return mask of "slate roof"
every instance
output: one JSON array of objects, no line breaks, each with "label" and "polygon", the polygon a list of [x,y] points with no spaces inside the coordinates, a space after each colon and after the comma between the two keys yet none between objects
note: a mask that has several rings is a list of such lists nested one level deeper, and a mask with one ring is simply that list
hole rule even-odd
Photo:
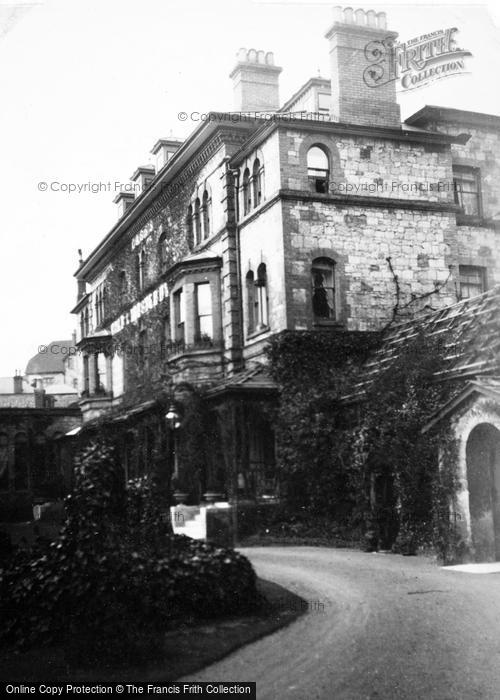
[{"label": "slate roof", "polygon": [[472,379],[480,375],[500,375],[500,284],[483,294],[464,300],[440,310],[418,314],[411,319],[391,326],[385,332],[381,346],[366,363],[352,393],[346,398],[351,399],[361,398],[375,378],[397,358],[405,345],[421,331],[442,341],[445,352],[443,369],[435,375],[440,379]]},{"label": "slate roof", "polygon": [[[29,360],[25,370],[25,374],[62,373],[64,372],[64,361],[69,355],[69,348],[74,348],[74,342],[70,338],[69,340],[58,340],[50,342],[46,347],[46,352],[39,352]],[[73,354],[77,351],[74,349]]]}]

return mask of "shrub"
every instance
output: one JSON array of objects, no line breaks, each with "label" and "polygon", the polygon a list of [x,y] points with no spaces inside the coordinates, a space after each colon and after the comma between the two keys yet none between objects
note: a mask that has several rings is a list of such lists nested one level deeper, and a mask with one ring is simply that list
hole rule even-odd
[{"label": "shrub", "polygon": [[162,654],[162,632],[166,625],[182,618],[202,618],[246,611],[258,604],[255,574],[249,562],[236,552],[168,533],[168,522],[156,520],[162,499],[149,480],[134,483],[127,495],[119,466],[110,447],[93,444],[78,459],[74,492],[66,504],[68,517],[58,538],[50,544],[39,544],[31,554],[18,553],[0,575],[0,614],[4,623],[0,639],[5,643],[25,650],[38,643],[65,641],[68,660],[87,663],[126,664],[152,659]]}]

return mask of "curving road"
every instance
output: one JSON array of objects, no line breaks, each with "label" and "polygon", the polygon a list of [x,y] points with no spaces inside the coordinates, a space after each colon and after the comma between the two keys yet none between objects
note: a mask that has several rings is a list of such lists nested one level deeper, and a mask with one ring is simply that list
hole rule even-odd
[{"label": "curving road", "polygon": [[442,570],[428,559],[311,547],[266,547],[241,550],[251,561],[260,577],[277,582],[309,601],[308,612],[288,627],[243,648],[215,664],[190,676],[188,680],[211,681],[256,681],[258,700],[390,700],[394,699],[451,700],[500,699],[500,575],[468,574]]}]

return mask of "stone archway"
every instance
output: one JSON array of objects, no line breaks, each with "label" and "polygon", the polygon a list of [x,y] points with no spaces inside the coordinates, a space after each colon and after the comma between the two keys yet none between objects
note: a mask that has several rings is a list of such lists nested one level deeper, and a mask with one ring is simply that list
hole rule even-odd
[{"label": "stone archway", "polygon": [[489,423],[484,422],[475,426],[469,434],[466,445],[466,461],[471,533],[476,559],[481,560],[500,560],[500,430]]}]

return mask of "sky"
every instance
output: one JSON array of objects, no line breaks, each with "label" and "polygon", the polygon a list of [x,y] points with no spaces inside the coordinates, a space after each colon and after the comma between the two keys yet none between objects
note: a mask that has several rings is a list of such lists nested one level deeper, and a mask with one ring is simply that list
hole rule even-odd
[{"label": "sky", "polygon": [[[137,166],[153,162],[150,150],[158,138],[172,136],[184,138],[200,124],[194,120],[180,121],[177,114],[233,109],[231,73],[239,47],[273,50],[276,64],[281,66],[280,91],[282,103],[312,76],[329,77],[328,41],[323,36],[333,21],[332,2],[225,0],[32,0],[0,0],[0,196],[1,200],[0,311],[0,377],[23,370],[40,345],[70,336],[77,323],[70,311],[76,300],[76,272],[79,247],[86,256],[110,229],[118,217],[113,192],[62,192],[64,186],[91,183],[127,183]],[[388,25],[404,41],[435,30],[458,27],[458,43],[474,55],[467,60],[467,73],[398,96],[404,118],[428,103],[500,115],[497,71],[500,64],[500,10],[494,2],[473,5],[468,3],[394,4],[370,1],[354,7],[387,11]],[[39,190],[39,183],[47,183],[47,191]]]}]

